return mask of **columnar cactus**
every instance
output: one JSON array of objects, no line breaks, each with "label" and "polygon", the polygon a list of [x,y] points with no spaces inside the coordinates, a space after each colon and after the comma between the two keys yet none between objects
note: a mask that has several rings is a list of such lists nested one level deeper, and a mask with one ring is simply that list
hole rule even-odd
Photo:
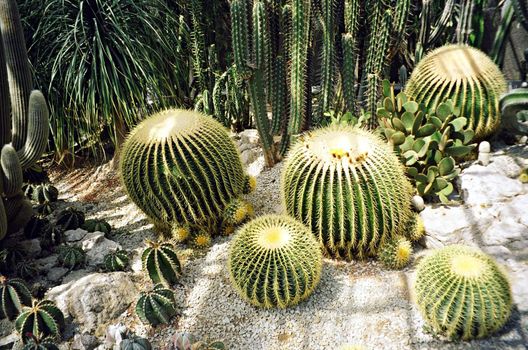
[{"label": "columnar cactus", "polygon": [[110,253],[104,257],[104,264],[107,271],[123,271],[127,267],[129,260],[128,253],[124,250],[117,250]]},{"label": "columnar cactus", "polygon": [[165,288],[161,284],[157,284],[152,291],[141,293],[136,305],[136,313],[142,322],[155,326],[159,324],[167,324],[176,313],[174,295],[173,291]]},{"label": "columnar cactus", "polygon": [[58,262],[63,266],[72,269],[77,268],[85,264],[86,259],[86,252],[79,246],[61,246],[59,249]]},{"label": "columnar cactus", "polygon": [[500,70],[486,54],[473,47],[460,45],[447,45],[434,50],[426,55],[415,68],[405,88],[405,94],[420,104],[424,104],[428,110],[435,110],[438,105],[450,98],[460,110],[460,116],[465,117],[468,121],[467,127],[475,131],[475,140],[481,140],[491,135],[497,131],[500,125],[500,115],[499,100],[502,94],[506,92],[506,82]]},{"label": "columnar cactus", "polygon": [[180,263],[173,245],[168,243],[148,241],[147,243],[148,247],[144,251],[142,255],[142,262],[143,268],[148,274],[152,281],[157,284],[160,283],[167,286],[170,286],[176,283],[182,272]]},{"label": "columnar cactus", "polygon": [[22,171],[32,166],[39,158],[47,145],[48,131],[48,111],[45,99],[40,91],[32,90],[33,84],[25,45],[24,34],[15,0],[1,0],[0,5],[0,29],[1,35],[0,54],[0,139],[1,157],[0,161],[1,169],[0,183],[4,183],[0,187],[0,219],[0,241],[4,238],[7,233],[16,231],[24,227],[31,215],[31,206],[22,193]]},{"label": "columnar cactus", "polygon": [[6,277],[0,275],[0,319],[6,318],[10,320],[14,320],[22,310],[23,306],[27,306],[31,305],[31,293],[24,280],[16,278],[9,279]]},{"label": "columnar cactus", "polygon": [[512,307],[512,297],[508,279],[494,260],[476,248],[458,245],[452,245],[438,250],[423,259],[417,267],[416,276],[416,281],[414,286],[417,303],[424,318],[434,331],[453,339],[460,338],[464,340],[487,337],[502,328],[509,318]]},{"label": "columnar cactus", "polygon": [[59,225],[65,230],[74,230],[82,226],[85,220],[85,216],[83,212],[78,210],[74,208],[67,208],[59,213],[57,217],[57,225]]},{"label": "columnar cactus", "polygon": [[131,133],[123,147],[121,163],[121,177],[131,199],[158,226],[169,228],[174,225],[191,224],[201,226],[210,226],[221,220],[225,207],[235,198],[242,194],[245,184],[245,177],[240,159],[234,144],[230,139],[225,129],[216,121],[199,113],[185,110],[166,110],[150,117],[138,125]]},{"label": "columnar cactus", "polygon": [[410,260],[412,252],[412,246],[410,241],[406,238],[402,236],[397,236],[380,245],[378,257],[382,264],[389,268],[394,269],[401,269],[406,266],[407,266]]},{"label": "columnar cactus", "polygon": [[65,326],[63,314],[53,301],[47,300],[34,300],[31,307],[24,307],[22,311],[15,321],[15,328],[20,335],[25,343],[30,340],[32,335],[38,338],[43,338],[48,336],[59,337]]},{"label": "columnar cactus", "polygon": [[319,282],[322,266],[322,253],[318,243],[303,224],[288,216],[269,215],[255,219],[243,226],[233,239],[229,253],[228,267],[231,281],[237,292],[247,301],[257,306],[267,308],[277,307],[282,308],[292,306],[309,297]]},{"label": "columnar cactus", "polygon": [[281,186],[283,201],[288,213],[308,225],[328,254],[350,258],[376,254],[380,243],[402,232],[411,214],[410,205],[412,191],[401,164],[388,145],[371,133],[354,127],[343,125],[333,125],[305,135],[290,150],[283,172]]}]

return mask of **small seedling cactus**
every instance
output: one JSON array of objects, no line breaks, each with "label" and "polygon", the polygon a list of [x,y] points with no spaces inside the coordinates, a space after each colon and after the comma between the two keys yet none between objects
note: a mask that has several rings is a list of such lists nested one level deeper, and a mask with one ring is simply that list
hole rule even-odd
[{"label": "small seedling cactus", "polygon": [[414,242],[418,241],[423,237],[424,237],[426,232],[423,220],[419,214],[418,213],[414,213],[414,214],[408,222],[407,226],[406,227],[404,235],[411,241]]},{"label": "small seedling cactus", "polygon": [[142,322],[155,326],[159,324],[167,324],[176,313],[174,297],[172,290],[164,288],[162,284],[157,284],[152,291],[141,293],[136,305],[136,313]]},{"label": "small seedling cactus", "polygon": [[211,236],[207,231],[203,230],[202,230],[193,235],[192,242],[194,246],[195,247],[199,249],[203,249],[207,248],[211,246]]},{"label": "small seedling cactus", "polygon": [[53,212],[55,208],[53,204],[49,202],[45,202],[41,204],[38,204],[35,209],[39,215],[45,216],[49,215]]},{"label": "small seedling cactus", "polygon": [[16,244],[0,250],[0,271],[5,272],[12,272],[17,264],[25,259],[26,255],[20,244]]},{"label": "small seedling cactus", "polygon": [[435,251],[421,261],[417,268],[414,288],[417,302],[423,317],[431,328],[437,333],[444,335],[452,339],[461,339],[466,340],[487,337],[502,328],[509,318],[512,310],[512,297],[509,283],[507,277],[493,259],[476,248],[458,245],[452,245]]},{"label": "small seedling cactus", "polygon": [[382,244],[380,247],[378,255],[379,260],[381,261],[383,265],[391,269],[401,269],[408,265],[413,251],[411,243],[408,239],[402,236],[397,236]]},{"label": "small seedling cactus", "polygon": [[350,258],[354,257],[375,256],[381,242],[403,232],[404,226],[411,214],[410,206],[412,193],[412,188],[405,175],[403,167],[389,145],[373,134],[356,127],[345,125],[332,125],[301,136],[292,147],[288,155],[283,171],[281,185],[282,197],[288,214],[307,224],[327,253],[333,256]]},{"label": "small seedling cactus", "polygon": [[106,235],[110,233],[111,231],[111,227],[109,223],[104,220],[98,219],[87,219],[81,226],[81,228],[89,232],[102,232]]},{"label": "small seedling cactus", "polygon": [[57,217],[57,225],[61,226],[66,230],[74,230],[82,226],[85,220],[85,216],[83,212],[73,208],[69,208],[60,212]]},{"label": "small seedling cactus", "polygon": [[34,299],[31,307],[24,307],[22,311],[15,321],[15,328],[20,335],[25,343],[33,338],[27,334],[40,338],[44,338],[48,336],[59,338],[65,326],[63,314],[53,301],[47,300],[38,301]]},{"label": "small seedling cactus", "polygon": [[148,274],[152,281],[156,284],[160,283],[166,286],[171,286],[177,282],[182,272],[180,263],[173,245],[167,242],[161,242],[147,241],[148,246],[142,254],[142,262],[143,268]]},{"label": "small seedling cactus", "polygon": [[57,202],[59,193],[57,188],[50,184],[40,184],[38,185],[29,185],[26,190],[26,194],[31,200],[40,204],[47,202]]},{"label": "small seedling cactus", "polygon": [[191,231],[189,225],[181,225],[177,224],[172,227],[171,231],[171,235],[178,243],[182,243],[187,241],[191,235]]},{"label": "small seedling cactus", "polygon": [[104,257],[104,266],[107,271],[124,271],[128,265],[129,261],[128,253],[124,250],[118,250],[110,253]]},{"label": "small seedling cactus", "polygon": [[72,246],[64,245],[59,248],[58,262],[63,266],[72,270],[80,267],[84,265],[86,260],[86,254],[84,250],[79,246]]},{"label": "small seedling cactus", "polygon": [[241,199],[238,198],[231,201],[224,211],[224,223],[233,225],[237,225],[242,223],[255,213],[251,204]]},{"label": "small seedling cactus", "polygon": [[31,293],[24,280],[17,278],[12,278],[10,279],[4,276],[0,275],[0,319],[6,318],[10,320],[14,320],[22,310],[23,306],[27,306],[31,305]]},{"label": "small seedling cactus", "polygon": [[228,266],[231,281],[235,289],[245,300],[257,306],[267,308],[277,307],[282,308],[292,306],[309,297],[319,282],[322,265],[322,253],[319,245],[307,227],[289,216],[269,215],[254,219],[242,227],[233,239],[229,253]]},{"label": "small seedling cactus", "polygon": [[41,340],[36,337],[33,334],[29,333],[25,336],[29,339],[22,349],[23,350],[59,350],[58,346],[54,343],[54,339],[51,337],[47,337]]},{"label": "small seedling cactus", "polygon": [[24,228],[24,234],[25,238],[30,239],[41,237],[47,233],[47,231],[51,230],[51,226],[49,220],[45,218],[43,218],[36,216],[32,216]]}]

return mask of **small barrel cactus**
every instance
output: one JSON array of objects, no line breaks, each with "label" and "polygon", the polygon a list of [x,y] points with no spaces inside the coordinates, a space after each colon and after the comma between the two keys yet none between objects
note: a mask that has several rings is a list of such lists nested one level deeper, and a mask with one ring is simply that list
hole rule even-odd
[{"label": "small barrel cactus", "polygon": [[230,202],[224,211],[224,222],[227,224],[237,225],[243,222],[251,216],[252,216],[254,212],[253,208],[251,204],[241,199],[237,198]]},{"label": "small barrel cactus", "polygon": [[406,238],[402,236],[396,236],[381,245],[379,249],[378,256],[379,259],[382,263],[385,266],[392,269],[400,269],[408,265],[412,254],[412,246],[410,241]]},{"label": "small barrel cactus", "polygon": [[128,253],[124,250],[118,250],[110,253],[104,257],[104,264],[107,271],[124,271],[128,264],[129,260]]},{"label": "small barrel cactus", "polygon": [[121,341],[119,349],[122,350],[151,350],[152,346],[148,340],[144,338],[141,338],[136,336],[132,336],[126,338]]},{"label": "small barrel cactus", "polygon": [[28,239],[32,239],[44,236],[47,232],[51,230],[51,226],[49,220],[45,218],[41,218],[37,216],[32,216],[24,228],[24,236]]},{"label": "small barrel cactus", "polygon": [[40,339],[36,337],[32,334],[30,335],[28,334],[29,339],[27,343],[22,349],[23,350],[59,350],[58,346],[54,343],[54,339],[51,337],[47,337],[43,339]]},{"label": "small barrel cactus", "polygon": [[24,259],[17,264],[15,268],[16,275],[21,278],[25,280],[28,280],[33,279],[38,276],[40,272],[35,263],[31,260]]},{"label": "small barrel cactus", "polygon": [[81,228],[89,232],[101,232],[105,234],[105,235],[110,233],[111,231],[111,227],[109,223],[104,220],[96,219],[87,219],[81,226]]},{"label": "small barrel cactus", "polygon": [[20,244],[14,244],[14,245],[7,247],[4,249],[0,250],[0,271],[5,272],[13,272],[15,267],[18,263],[26,258],[26,254]]},{"label": "small barrel cactus", "polygon": [[59,193],[57,188],[50,184],[40,184],[38,185],[33,185],[32,187],[30,199],[41,204],[48,202],[57,202]]},{"label": "small barrel cactus", "polygon": [[475,140],[481,140],[489,136],[497,131],[501,123],[500,116],[499,100],[502,94],[506,92],[507,86],[505,79],[498,66],[483,52],[471,46],[457,45],[447,45],[432,51],[421,60],[413,71],[410,78],[405,87],[405,94],[420,104],[424,104],[428,110],[436,110],[437,105],[449,99],[453,101],[460,110],[460,116],[466,118],[468,122],[466,126],[475,131]]},{"label": "small barrel cactus", "polygon": [[155,326],[159,324],[167,324],[176,313],[174,297],[172,290],[164,288],[162,284],[157,284],[152,291],[141,293],[136,305],[136,313],[143,322]]},{"label": "small barrel cactus", "polygon": [[177,224],[172,227],[171,232],[171,236],[177,241],[175,242],[181,243],[187,241],[191,235],[191,231],[189,225],[179,225]]},{"label": "small barrel cactus", "polygon": [[61,226],[66,230],[74,230],[82,226],[85,220],[85,216],[83,212],[73,208],[69,208],[60,212],[57,217],[57,225]]},{"label": "small barrel cactus", "polygon": [[17,278],[8,279],[7,277],[0,275],[0,319],[6,318],[10,320],[14,320],[22,310],[23,306],[27,306],[31,305],[31,293],[24,280]]},{"label": "small barrel cactus", "polygon": [[60,247],[59,250],[58,260],[61,265],[68,268],[73,269],[80,267],[85,264],[86,258],[86,254],[84,250],[79,246],[70,246],[66,245]]},{"label": "small barrel cactus", "polygon": [[423,220],[419,214],[418,213],[414,213],[408,222],[405,230],[404,234],[407,238],[413,242],[419,241],[424,235],[425,237],[425,228]]},{"label": "small barrel cactus", "polygon": [[355,127],[344,125],[332,125],[303,136],[292,146],[284,167],[281,184],[283,200],[288,213],[308,225],[328,254],[350,258],[376,254],[380,242],[401,233],[411,213],[410,207],[412,188],[405,175],[403,167],[389,145],[371,133]]},{"label": "small barrel cactus", "polygon": [[40,244],[42,248],[46,249],[50,249],[59,245],[65,242],[65,236],[63,228],[60,226],[54,226],[49,229],[45,231],[40,240]]},{"label": "small barrel cactus", "polygon": [[22,311],[15,321],[15,328],[20,335],[25,343],[32,339],[32,335],[38,338],[43,338],[48,336],[59,337],[65,326],[64,318],[63,314],[53,301],[47,300],[34,300],[31,307],[24,307]]},{"label": "small barrel cactus", "polygon": [[148,246],[144,251],[142,255],[142,261],[143,269],[146,270],[153,283],[159,283],[170,286],[176,283],[182,271],[180,262],[177,256],[174,246],[167,242],[159,242],[147,241]]},{"label": "small barrel cactus", "polygon": [[211,246],[211,236],[207,231],[203,230],[201,230],[196,233],[192,238],[192,242],[194,246],[195,247],[199,249],[203,249],[207,248]]},{"label": "small barrel cactus", "polygon": [[39,215],[43,215],[44,216],[49,215],[53,212],[55,208],[53,204],[49,202],[45,202],[36,206],[36,210]]},{"label": "small barrel cactus", "polygon": [[486,337],[502,328],[510,316],[512,307],[512,297],[509,283],[507,278],[493,259],[476,248],[458,245],[452,245],[438,250],[423,259],[417,267],[416,276],[416,281],[414,286],[417,303],[424,318],[434,331],[453,339],[461,339],[466,340]]},{"label": "small barrel cactus", "polygon": [[243,192],[244,194],[248,194],[254,191],[256,187],[257,183],[256,179],[255,177],[250,175],[246,175],[244,185]]},{"label": "small barrel cactus", "polygon": [[233,199],[241,195],[245,186],[245,177],[236,147],[223,126],[212,118],[193,111],[171,109],[153,115],[142,122],[133,130],[124,144],[120,163],[122,180],[130,198],[157,226],[170,228],[175,224],[193,224],[201,226],[208,226],[212,223],[217,223],[221,218],[225,208]]},{"label": "small barrel cactus", "polygon": [[313,292],[319,281],[322,267],[322,253],[319,245],[307,227],[289,216],[269,215],[257,218],[245,224],[233,238],[229,254],[228,267],[231,281],[237,291],[244,299],[257,306],[267,308],[276,307],[283,308],[294,305],[307,298]]}]

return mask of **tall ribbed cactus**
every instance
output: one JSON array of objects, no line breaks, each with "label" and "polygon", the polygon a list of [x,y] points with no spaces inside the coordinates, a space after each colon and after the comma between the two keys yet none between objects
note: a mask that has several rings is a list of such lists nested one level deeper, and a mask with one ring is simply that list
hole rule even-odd
[{"label": "tall ribbed cactus", "polygon": [[329,111],[334,89],[334,77],[335,55],[335,0],[322,0],[322,28],[323,42],[321,66],[321,98],[319,102],[317,113],[320,121],[323,117],[323,113]]},{"label": "tall ribbed cactus", "polygon": [[250,26],[248,12],[248,3],[244,0],[232,0],[230,6],[231,10],[233,50],[237,70],[241,76],[249,80],[250,99],[256,124],[264,151],[264,155],[268,166],[274,165],[276,156],[267,113],[266,103],[267,103],[265,78],[269,59],[269,33],[266,9],[263,1],[255,0],[252,7],[252,26]]},{"label": "tall ribbed cactus", "polygon": [[0,29],[1,33],[0,52],[0,128],[1,165],[0,192],[2,199],[0,203],[0,240],[4,238],[6,234],[22,228],[29,219],[32,213],[31,206],[22,193],[22,170],[31,167],[39,158],[47,145],[48,129],[48,111],[45,100],[41,92],[37,90],[32,90],[33,85],[28,60],[23,31],[17,6],[16,0],[0,0]]},{"label": "tall ribbed cactus", "polygon": [[375,255],[380,244],[397,234],[402,233],[411,214],[410,203],[412,190],[399,161],[387,144],[371,133],[358,128],[341,125],[333,125],[326,128],[317,130],[301,138],[290,150],[283,172],[281,186],[283,200],[288,213],[308,225],[328,254],[347,257]]}]

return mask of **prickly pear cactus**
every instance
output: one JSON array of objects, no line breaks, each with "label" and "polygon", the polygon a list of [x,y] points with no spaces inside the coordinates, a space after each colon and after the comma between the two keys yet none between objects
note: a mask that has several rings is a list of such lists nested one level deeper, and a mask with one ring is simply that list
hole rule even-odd
[{"label": "prickly pear cactus", "polygon": [[177,282],[182,272],[181,265],[176,253],[175,247],[170,243],[147,241],[147,246],[142,255],[142,264],[143,268],[148,274],[152,281],[157,284],[160,283],[166,286],[170,286]]},{"label": "prickly pear cactus", "polygon": [[221,219],[226,206],[234,199],[241,195],[245,188],[246,180],[237,150],[223,126],[211,118],[192,111],[174,109],[161,112],[151,116],[136,127],[131,133],[123,147],[121,163],[121,177],[131,199],[158,226],[170,229],[173,225],[189,224],[208,227],[215,226]]},{"label": "prickly pear cactus", "polygon": [[22,310],[23,306],[27,306],[31,305],[31,293],[24,280],[17,278],[8,279],[7,277],[0,275],[0,319],[6,318],[10,320],[14,320]]},{"label": "prickly pear cactus", "polygon": [[229,253],[228,267],[232,284],[238,293],[247,301],[257,306],[267,308],[277,307],[282,308],[292,306],[309,297],[319,282],[322,265],[322,255],[319,245],[307,227],[289,216],[270,215],[257,218],[244,225],[233,239]]},{"label": "prickly pear cactus", "polygon": [[142,322],[155,326],[159,324],[167,324],[176,313],[174,297],[173,291],[164,287],[162,284],[157,284],[152,291],[141,293],[136,305],[136,313]]},{"label": "prickly pear cactus", "polygon": [[453,339],[461,339],[466,340],[487,337],[502,328],[510,316],[512,305],[512,297],[509,283],[506,276],[493,259],[476,248],[458,245],[452,245],[435,251],[421,261],[417,268],[416,275],[416,281],[414,286],[417,303],[424,318],[434,331]]},{"label": "prickly pear cactus", "polygon": [[378,257],[382,264],[387,267],[391,269],[401,269],[409,264],[412,253],[412,246],[410,241],[406,238],[402,236],[397,236],[382,244],[379,250]]},{"label": "prickly pear cactus", "polygon": [[284,167],[281,184],[283,200],[288,213],[308,225],[328,254],[339,257],[344,256],[348,258],[375,255],[381,242],[403,232],[404,226],[411,214],[410,205],[412,189],[405,175],[403,167],[388,145],[376,136],[359,128],[343,125],[332,125],[303,136],[291,149]]},{"label": "prickly pear cactus", "polygon": [[28,335],[33,335],[38,338],[43,338],[48,336],[59,337],[65,326],[64,318],[63,314],[53,301],[47,300],[34,300],[31,307],[24,307],[22,311],[15,321],[15,328],[20,335],[25,343],[29,341],[32,337]]},{"label": "prickly pear cactus", "polygon": [[483,52],[473,47],[461,45],[446,45],[430,52],[418,63],[405,87],[405,94],[420,104],[424,104],[428,110],[436,110],[439,104],[449,99],[455,102],[456,107],[460,109],[460,116],[468,119],[467,127],[475,131],[475,139],[479,142],[497,131],[501,122],[499,100],[502,94],[506,92],[507,85],[505,79],[498,66]]}]

